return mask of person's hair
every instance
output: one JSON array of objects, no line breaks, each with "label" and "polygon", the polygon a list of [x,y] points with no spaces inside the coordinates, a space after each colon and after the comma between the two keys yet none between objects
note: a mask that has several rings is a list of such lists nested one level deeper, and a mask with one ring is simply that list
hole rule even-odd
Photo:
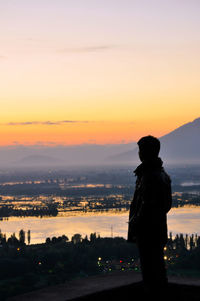
[{"label": "person's hair", "polygon": [[158,156],[160,149],[160,142],[157,138],[150,135],[148,136],[142,137],[138,142],[139,149],[141,154],[144,159],[149,159],[153,158],[158,157]]}]

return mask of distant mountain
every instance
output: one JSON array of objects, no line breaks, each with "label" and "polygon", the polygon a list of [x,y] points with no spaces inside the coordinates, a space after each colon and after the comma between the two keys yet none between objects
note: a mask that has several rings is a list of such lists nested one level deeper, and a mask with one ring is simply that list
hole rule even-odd
[{"label": "distant mountain", "polygon": [[200,118],[196,118],[193,122],[190,122],[176,129],[168,134],[160,138],[162,148],[161,154],[166,160],[170,160],[172,162],[180,161],[182,163],[200,163]]},{"label": "distant mountain", "polygon": [[[187,164],[200,163],[200,118],[196,118],[193,122],[190,122],[179,127],[173,131],[164,136],[160,137],[161,147],[160,157],[167,163],[172,164]],[[113,162],[135,163],[139,163],[138,154],[138,147],[131,151],[123,152],[119,155],[111,156],[109,159]]]},{"label": "distant mountain", "polygon": [[43,155],[32,155],[25,157],[20,160],[17,162],[16,163],[17,165],[21,164],[23,166],[30,166],[41,165],[39,166],[48,165],[59,165],[63,164],[63,161],[57,158],[52,157]]},{"label": "distant mountain", "polygon": [[33,166],[37,167],[44,166],[56,166],[54,165],[63,166],[88,165],[99,165],[113,163],[107,158],[127,151],[133,149],[137,144],[133,142],[134,143],[122,144],[108,144],[102,145],[90,144],[86,144],[70,146],[57,146],[51,147],[34,145],[36,146],[26,146],[20,145],[16,146],[0,147],[0,166],[26,167]]},{"label": "distant mountain", "polygon": [[[112,165],[121,164],[135,165],[140,163],[138,156],[138,149],[137,145],[134,141],[133,143],[121,144],[108,144],[104,145],[90,144],[86,144],[70,146],[58,146],[52,147],[36,145],[34,146],[23,146],[23,145],[4,147],[0,147],[0,167],[27,167],[32,166],[37,167],[66,166]],[[180,164],[200,163],[200,118],[183,125],[166,135],[160,138],[161,144],[161,151],[160,155],[165,163]]]}]

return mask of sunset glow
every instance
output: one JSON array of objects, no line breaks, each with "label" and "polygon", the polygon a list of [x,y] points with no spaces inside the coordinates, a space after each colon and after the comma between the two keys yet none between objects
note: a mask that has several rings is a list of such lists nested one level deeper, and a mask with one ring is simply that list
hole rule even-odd
[{"label": "sunset glow", "polygon": [[62,144],[66,145],[88,143],[104,144],[109,143],[126,143],[134,141],[143,135],[152,134],[159,137],[200,116],[200,42],[200,21],[199,16],[200,2],[195,0],[187,1],[171,0],[167,1],[149,0],[143,1],[119,0],[102,1],[92,0],[78,1],[50,0],[37,1],[14,0],[0,2],[0,81],[1,85],[0,94],[0,145],[32,144],[51,145]]}]

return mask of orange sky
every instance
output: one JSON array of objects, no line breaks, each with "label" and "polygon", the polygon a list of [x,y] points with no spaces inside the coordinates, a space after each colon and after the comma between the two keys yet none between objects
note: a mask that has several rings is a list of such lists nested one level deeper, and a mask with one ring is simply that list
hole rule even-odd
[{"label": "orange sky", "polygon": [[25,144],[45,144],[118,143],[124,143],[136,140],[143,135],[151,134],[159,137],[200,116],[200,35],[199,2],[195,1],[183,1],[180,8],[178,0],[164,2],[156,0],[128,1],[105,1],[77,0],[76,3],[61,0],[55,1],[32,1],[18,0],[18,6],[11,2],[0,3],[0,33],[1,37],[0,52],[0,145]]},{"label": "orange sky", "polygon": [[[138,140],[142,136],[150,134],[154,134],[155,136],[159,137],[167,133],[166,129],[160,129],[156,123],[150,122],[120,122],[114,121],[110,122],[106,121],[98,122],[93,121],[68,123],[56,122],[59,124],[50,124],[55,122],[45,122],[43,123],[34,124],[34,122],[27,124],[15,123],[7,125],[0,125],[1,129],[1,138],[0,145],[14,145],[19,144],[32,145],[37,144],[53,146],[60,144],[65,145],[88,143],[94,144],[127,143]],[[163,126],[168,127],[168,120],[160,120],[160,124],[162,122]],[[171,130],[175,129],[175,121],[171,126]],[[50,123],[48,125],[44,123]]]}]

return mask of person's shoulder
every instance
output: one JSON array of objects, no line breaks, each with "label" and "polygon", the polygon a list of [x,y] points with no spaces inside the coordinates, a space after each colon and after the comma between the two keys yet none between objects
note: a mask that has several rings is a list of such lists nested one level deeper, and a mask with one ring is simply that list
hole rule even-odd
[{"label": "person's shoulder", "polygon": [[164,167],[160,175],[163,179],[165,181],[167,181],[171,183],[171,179],[169,175],[165,170]]},{"label": "person's shoulder", "polygon": [[153,170],[146,172],[143,176],[143,182],[145,183],[158,184],[164,182],[172,183],[171,182],[170,176],[166,173],[166,172],[163,167],[163,169],[159,170]]},{"label": "person's shoulder", "polygon": [[145,184],[151,184],[151,185],[157,182],[159,178],[159,174],[158,176],[157,172],[153,171],[149,171],[145,173],[144,172],[142,179],[142,183]]}]

